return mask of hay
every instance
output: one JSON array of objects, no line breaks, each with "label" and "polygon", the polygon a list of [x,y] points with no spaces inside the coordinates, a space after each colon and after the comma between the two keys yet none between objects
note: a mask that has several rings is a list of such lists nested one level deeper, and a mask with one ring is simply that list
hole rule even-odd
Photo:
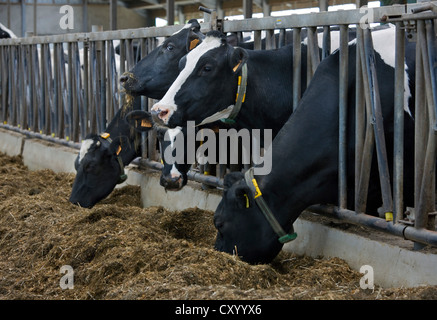
[{"label": "hay", "polygon": [[[80,208],[69,203],[68,199],[74,175],[68,174],[57,174],[49,170],[31,172],[24,167],[20,157],[9,157],[0,155],[0,299],[436,299],[437,287],[427,287],[412,289],[382,289],[378,287],[373,291],[360,289],[359,280],[362,275],[354,271],[341,259],[315,259],[282,252],[271,264],[253,266],[241,261],[237,257],[212,250],[216,231],[212,222],[213,213],[195,208],[181,211],[167,211],[160,207],[140,208],[140,188],[131,186],[116,190],[106,199],[92,209]],[[74,288],[70,290],[60,288],[61,268],[69,264],[74,270]]]}]

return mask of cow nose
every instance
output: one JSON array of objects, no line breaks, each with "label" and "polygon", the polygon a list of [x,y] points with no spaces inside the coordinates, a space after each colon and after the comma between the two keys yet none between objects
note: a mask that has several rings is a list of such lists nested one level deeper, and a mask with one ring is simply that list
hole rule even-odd
[{"label": "cow nose", "polygon": [[122,75],[119,80],[121,85],[123,85],[127,82],[128,78],[128,76],[126,75]]},{"label": "cow nose", "polygon": [[152,118],[156,119],[157,118],[165,123],[168,123],[168,120],[170,116],[170,112],[169,108],[159,105],[155,104],[152,108],[151,110]]}]

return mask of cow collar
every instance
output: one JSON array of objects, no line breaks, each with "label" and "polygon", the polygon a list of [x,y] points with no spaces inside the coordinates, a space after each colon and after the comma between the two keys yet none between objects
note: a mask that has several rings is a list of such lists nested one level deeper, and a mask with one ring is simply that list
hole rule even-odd
[{"label": "cow collar", "polygon": [[296,239],[297,235],[294,231],[293,227],[291,228],[290,233],[286,233],[281,226],[275,217],[265,201],[259,188],[256,180],[253,173],[253,168],[249,168],[244,175],[246,184],[248,185],[254,195],[254,199],[259,208],[264,215],[267,220],[272,228],[278,236],[278,241],[283,244],[291,241]]},{"label": "cow collar", "polygon": [[[120,171],[121,173],[118,180],[117,184],[121,184],[122,183],[127,179],[127,175],[125,174],[124,165],[121,158],[120,153],[122,149],[120,144],[116,152],[117,159],[120,167]],[[110,145],[112,143],[112,139],[110,138],[110,134],[106,132],[103,133],[99,135],[101,136],[100,137],[109,142]]]},{"label": "cow collar", "polygon": [[[242,73],[243,74],[238,77],[238,87],[235,104],[229,116],[226,118],[221,119],[222,122],[230,124],[235,124],[235,119],[239,113],[243,102],[244,102],[246,93],[247,83],[247,65],[245,62],[242,66]],[[239,66],[237,65],[236,69]]]}]

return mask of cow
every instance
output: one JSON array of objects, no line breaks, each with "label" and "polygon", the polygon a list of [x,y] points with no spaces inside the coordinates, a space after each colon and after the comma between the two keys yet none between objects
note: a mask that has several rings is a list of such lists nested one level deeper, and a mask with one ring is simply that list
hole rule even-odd
[{"label": "cow", "polygon": [[[338,200],[339,92],[339,52],[337,51],[321,62],[312,79],[296,110],[283,126],[271,145],[273,167],[270,173],[262,176],[250,175],[250,170],[245,173],[231,173],[225,176],[223,197],[214,213],[214,224],[218,232],[215,243],[216,250],[238,255],[243,260],[253,264],[271,262],[281,250],[284,242],[293,239],[292,225],[304,209],[313,204],[335,204]],[[393,159],[394,61],[394,27],[378,36],[374,34],[375,57],[388,159]],[[405,146],[404,167],[404,206],[413,205],[414,121],[414,91],[409,87],[415,77],[415,44],[406,42],[406,77],[404,103],[405,116],[404,121]],[[347,120],[347,179],[349,187],[354,185],[355,77],[356,44],[352,41],[349,45]],[[377,209],[381,204],[381,193],[376,160],[374,155],[371,169],[366,212],[376,214]],[[263,213],[268,207],[279,225],[273,231],[273,224],[268,223]],[[354,200],[353,188],[348,188],[348,200]],[[261,212],[261,198],[265,204]],[[388,161],[392,173],[392,161]],[[268,105],[275,104],[273,99]]]},{"label": "cow", "polygon": [[[228,44],[224,35],[217,31],[211,31],[201,43],[181,60],[182,69],[179,75],[163,98],[152,107],[153,120],[169,127],[184,126],[189,119],[199,125],[227,118],[235,104],[238,85],[238,76],[242,73],[243,66],[247,64],[247,83],[245,99],[240,111],[234,119],[236,128],[256,128],[260,129],[273,128],[273,137],[292,112],[292,60],[293,46],[289,45],[276,50],[246,50],[240,47],[234,47]],[[306,68],[302,67],[302,93],[305,89],[306,77]],[[306,47],[302,45],[302,51],[306,53]]]},{"label": "cow", "polygon": [[[114,117],[105,132],[109,134],[111,143],[101,135],[94,134],[88,135],[82,143],[80,152],[75,162],[77,173],[70,197],[70,202],[89,208],[107,196],[124,177],[122,172],[123,167],[140,155],[139,149],[131,147],[138,144],[139,131],[149,131],[150,127],[140,130],[133,130],[131,120],[125,120],[127,114],[126,110],[120,109]],[[139,83],[129,73],[125,73],[120,79],[120,83],[124,86],[129,96],[135,96],[139,94],[146,94],[153,98],[159,98],[163,96],[163,88],[169,87],[176,76],[164,79],[168,70],[178,70],[179,59],[190,50],[190,34],[200,32],[200,24],[194,19],[188,22],[181,30],[170,37],[147,56],[139,63],[141,67],[141,75],[152,75],[155,80],[163,80],[158,82],[154,81],[146,81]],[[165,164],[162,173],[161,184],[170,189],[175,183],[186,182],[186,177],[181,174],[175,179],[175,171],[170,173],[172,167]],[[120,137],[124,137],[121,140],[127,147],[123,148],[118,156],[114,155],[114,148],[117,152],[117,141],[120,141]],[[166,129],[158,130],[158,139],[164,143],[162,139]],[[199,42],[203,35],[199,34],[195,38],[195,42],[191,44],[192,48]]]},{"label": "cow", "polygon": [[[126,113],[125,108],[120,108],[106,129],[103,134],[88,134],[82,142],[80,150],[75,162],[76,175],[69,200],[71,203],[79,205],[86,208],[90,208],[106,197],[112,192],[116,185],[125,181],[127,177],[125,171],[125,166],[141,154],[140,145],[141,137],[139,133],[131,128],[130,122],[125,119]],[[148,123],[144,125],[149,131],[153,126],[151,119]]]},{"label": "cow", "polygon": [[[226,120],[232,113],[236,128],[261,129],[272,128],[274,137],[292,112],[293,89],[293,44],[274,50],[248,50],[228,44],[224,35],[217,31],[210,31],[202,43],[181,60],[181,72],[163,98],[152,107],[153,120],[169,127],[182,126],[188,121],[195,121],[199,125],[219,120]],[[245,100],[238,113],[235,109],[239,78],[242,74],[245,66],[247,67],[247,85],[245,95]],[[307,80],[307,68],[306,59],[301,60],[301,95],[305,91]],[[334,50],[338,44],[338,31],[333,31],[331,38],[331,46]],[[305,38],[301,46],[301,54],[304,58],[307,53],[307,42]],[[351,32],[348,38],[355,38],[355,33]]]},{"label": "cow", "polygon": [[120,78],[120,83],[129,94],[134,95],[143,95],[155,99],[161,99],[177,76],[179,72],[178,64],[180,59],[201,42],[204,36],[200,31],[200,25],[196,19],[192,19],[180,30],[167,39],[144,58],[137,63],[132,70],[123,74]]}]

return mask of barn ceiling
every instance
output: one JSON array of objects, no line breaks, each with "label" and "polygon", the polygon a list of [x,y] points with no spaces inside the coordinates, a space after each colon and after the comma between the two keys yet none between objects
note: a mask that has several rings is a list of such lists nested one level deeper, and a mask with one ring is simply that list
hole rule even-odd
[{"label": "barn ceiling", "polygon": [[[276,11],[294,9],[317,7],[319,6],[319,0],[286,0],[252,0],[253,4],[252,9],[253,13],[263,12],[263,2],[269,3],[271,11]],[[203,13],[198,10],[199,6],[203,6],[209,8],[216,9],[218,0],[174,0],[174,5],[176,13],[176,20],[178,20],[178,14],[180,13],[184,15],[185,19],[198,18],[203,18]],[[124,6],[154,17],[166,19],[166,0],[121,0]],[[224,11],[224,15],[226,16],[243,14],[243,0],[221,0],[221,6]],[[336,5],[348,3],[355,3],[355,1],[347,0],[329,0],[329,5]]]}]

